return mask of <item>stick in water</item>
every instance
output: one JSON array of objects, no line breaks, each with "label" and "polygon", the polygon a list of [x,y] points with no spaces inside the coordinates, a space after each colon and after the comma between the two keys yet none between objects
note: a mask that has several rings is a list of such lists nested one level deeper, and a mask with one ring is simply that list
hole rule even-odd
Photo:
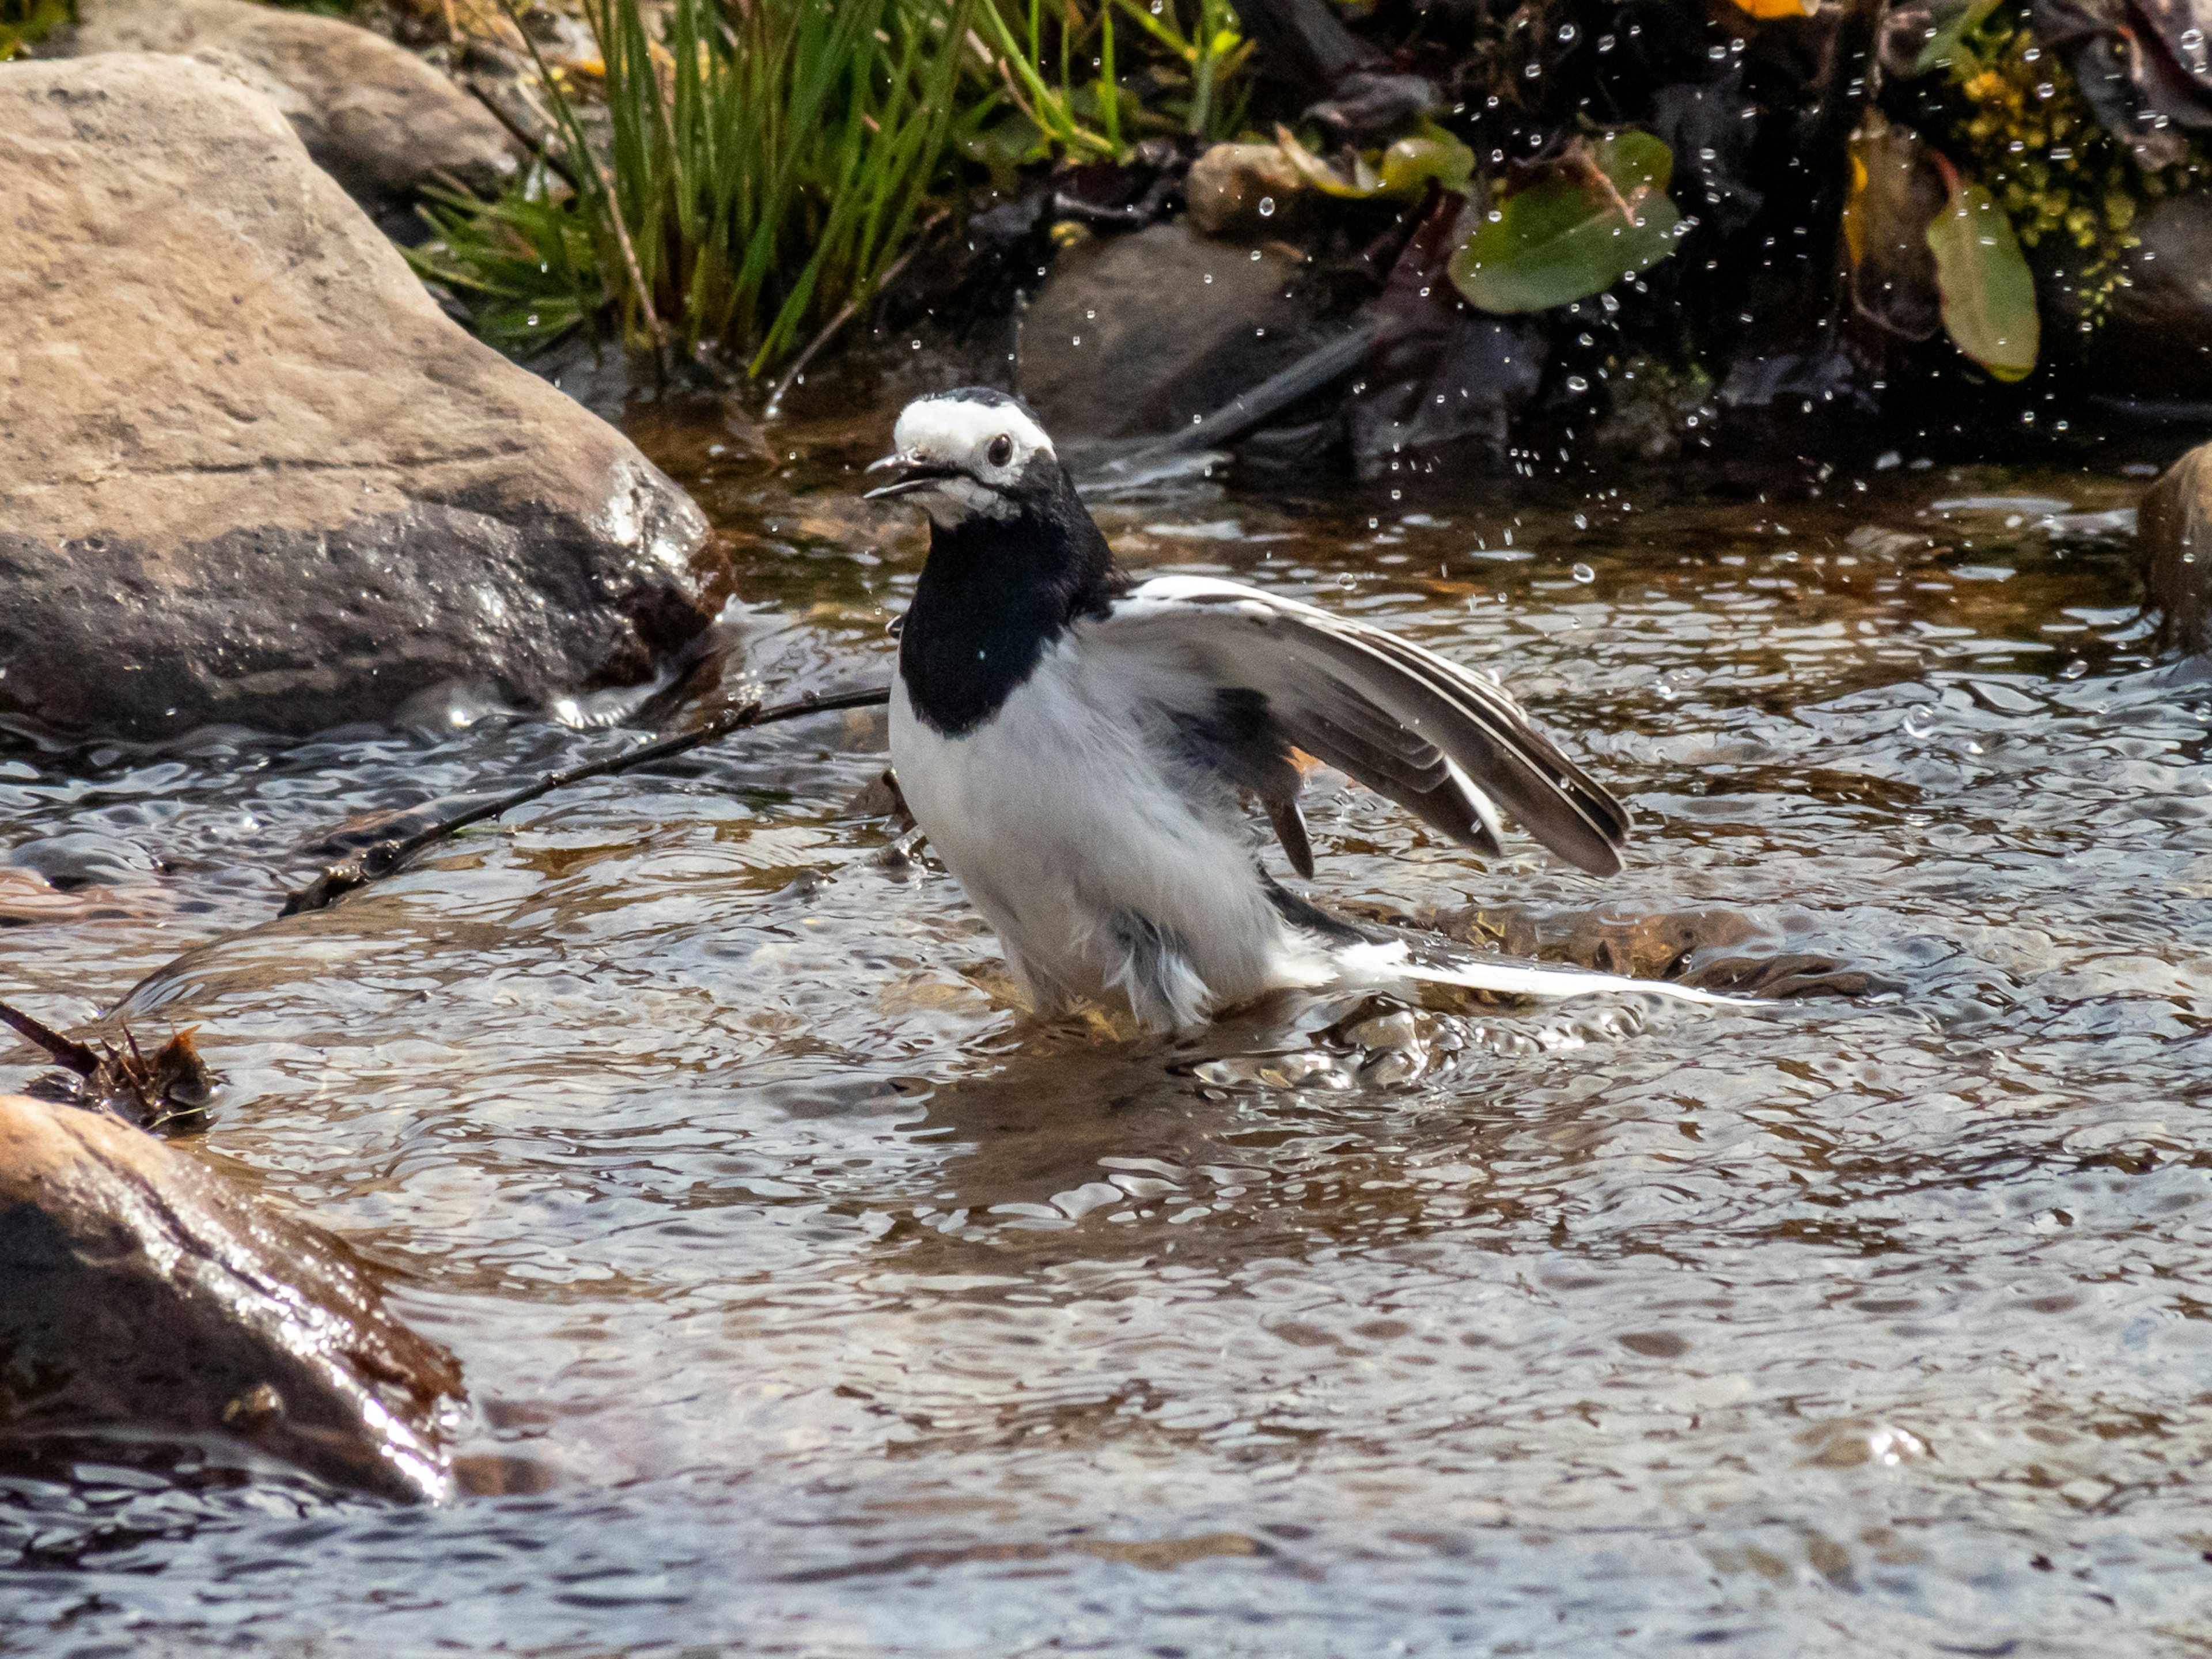
[{"label": "stick in water", "polygon": [[617,774],[678,755],[738,730],[773,724],[812,714],[883,705],[889,701],[889,688],[878,687],[825,695],[813,694],[789,702],[764,707],[757,699],[722,713],[696,728],[650,743],[617,757],[545,775],[538,780],[410,832],[375,841],[339,862],[327,867],[305,886],[289,896],[280,915],[288,916],[325,908],[340,896],[398,872],[422,848],[567,786],[593,778]]}]

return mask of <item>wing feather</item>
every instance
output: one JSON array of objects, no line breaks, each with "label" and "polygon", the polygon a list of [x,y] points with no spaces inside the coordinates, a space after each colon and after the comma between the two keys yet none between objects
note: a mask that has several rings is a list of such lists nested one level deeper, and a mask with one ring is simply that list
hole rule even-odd
[{"label": "wing feather", "polygon": [[1616,873],[1630,821],[1620,802],[1560,752],[1503,689],[1399,635],[1241,584],[1194,577],[1160,577],[1142,584],[1115,601],[1105,617],[1080,625],[1098,646],[1152,653],[1194,672],[1213,688],[1257,691],[1282,737],[1392,799],[1461,843],[1496,854],[1495,801],[1552,851],[1592,874]]}]

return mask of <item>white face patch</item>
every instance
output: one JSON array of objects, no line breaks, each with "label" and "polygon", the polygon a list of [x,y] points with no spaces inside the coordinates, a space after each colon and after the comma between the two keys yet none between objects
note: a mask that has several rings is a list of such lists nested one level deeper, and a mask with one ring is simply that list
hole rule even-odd
[{"label": "white face patch", "polygon": [[1012,403],[987,403],[955,396],[939,395],[918,399],[903,410],[894,428],[894,448],[900,459],[916,464],[955,466],[969,476],[946,479],[916,493],[915,500],[936,523],[947,526],[973,516],[1012,517],[1017,509],[1000,491],[1011,487],[1036,455],[1056,458],[1050,438],[1035,421]]}]

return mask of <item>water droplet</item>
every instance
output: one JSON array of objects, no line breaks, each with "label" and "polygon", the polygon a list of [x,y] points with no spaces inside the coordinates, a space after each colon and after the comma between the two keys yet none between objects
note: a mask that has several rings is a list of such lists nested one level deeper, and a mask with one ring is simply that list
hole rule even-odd
[{"label": "water droplet", "polygon": [[1343,590],[1349,591],[1356,588],[1358,579],[1356,575],[1349,572],[1340,574],[1337,580],[1337,586]]},{"label": "water droplet", "polygon": [[1272,216],[1275,210],[1275,204],[1273,197],[1263,197],[1258,204],[1258,214],[1263,217]]},{"label": "water droplet", "polygon": [[1580,584],[1589,584],[1595,581],[1595,574],[1593,568],[1585,563],[1577,562],[1572,567],[1571,574],[1574,580]]},{"label": "water droplet", "polygon": [[2088,672],[2088,665],[2082,659],[2076,658],[2071,661],[2061,671],[2060,678],[2069,681],[2078,680]]},{"label": "water droplet", "polygon": [[1917,739],[1925,738],[1934,727],[1935,720],[1932,711],[1923,706],[1915,706],[1906,711],[1902,721],[1902,728],[1907,736]]},{"label": "water droplet", "polygon": [[1589,391],[1589,382],[1583,376],[1570,374],[1567,378],[1565,383],[1569,392],[1578,394]]}]

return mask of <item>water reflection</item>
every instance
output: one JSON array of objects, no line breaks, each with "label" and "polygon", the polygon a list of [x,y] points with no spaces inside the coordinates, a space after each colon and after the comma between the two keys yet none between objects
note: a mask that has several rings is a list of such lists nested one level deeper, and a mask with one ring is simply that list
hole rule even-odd
[{"label": "water reflection", "polygon": [[[1408,1009],[1358,996],[1287,998],[1174,1042],[1033,1020],[1006,1002],[992,942],[939,870],[886,857],[887,830],[843,809],[882,764],[880,722],[859,715],[764,732],[544,801],[328,913],[270,921],[332,823],[601,753],[634,736],[508,718],[285,746],[220,732],[162,755],[7,750],[0,770],[0,973],[50,1018],[82,1018],[118,998],[141,1026],[193,1023],[228,1082],[205,1155],[398,1268],[405,1311],[465,1358],[480,1413],[471,1449],[511,1494],[407,1516],[327,1498],[289,1479],[82,1463],[68,1481],[9,1476],[0,1504],[0,1631],[41,1644],[302,1642],[341,1626],[388,1647],[750,1643],[838,1654],[1028,1650],[1327,1652],[1732,1640],[1756,1651],[2069,1650],[2113,1631],[2142,1652],[2203,1629],[2209,1130],[2197,1121],[2212,999],[2212,677],[2147,656],[2122,538],[2135,486],[2116,476],[1895,470],[1787,501],[1689,499],[1662,481],[1518,498],[1418,477],[1293,501],[1187,470],[1102,495],[1101,521],[1132,564],[1242,576],[1382,620],[1510,678],[1631,801],[1642,826],[1629,872],[1600,884],[1520,848],[1491,868],[1328,777],[1309,815],[1326,892],[1360,910],[1644,971],[1785,971],[1780,1008]],[[743,616],[729,672],[824,688],[881,673],[921,550],[911,528],[844,492],[881,433],[856,419],[751,450],[672,425],[653,438],[718,515]]]}]

